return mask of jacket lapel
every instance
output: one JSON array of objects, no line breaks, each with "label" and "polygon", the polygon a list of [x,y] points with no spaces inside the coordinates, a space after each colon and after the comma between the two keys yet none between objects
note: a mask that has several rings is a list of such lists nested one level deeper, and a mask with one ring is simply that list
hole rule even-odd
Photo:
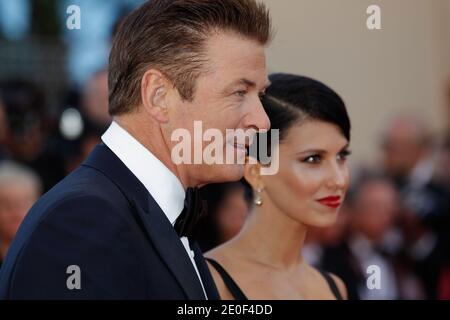
[{"label": "jacket lapel", "polygon": [[136,210],[143,222],[146,230],[157,250],[167,266],[182,287],[189,298],[197,300],[205,298],[200,282],[190,259],[183,245],[170,222],[165,217],[161,219],[162,212],[156,203],[152,207],[158,207],[147,211],[137,205]]},{"label": "jacket lapel", "polygon": [[202,287],[189,257],[183,245],[173,227],[162,210],[142,184],[133,174],[109,148],[102,143],[95,148],[83,165],[95,168],[103,173],[111,179],[121,190],[127,198],[137,214],[142,223],[144,230],[151,240],[163,261],[167,267],[176,279],[189,299],[205,299]]}]

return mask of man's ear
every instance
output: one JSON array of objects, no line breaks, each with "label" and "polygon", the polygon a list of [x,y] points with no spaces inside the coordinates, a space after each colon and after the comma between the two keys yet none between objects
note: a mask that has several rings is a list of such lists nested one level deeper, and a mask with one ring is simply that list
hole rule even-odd
[{"label": "man's ear", "polygon": [[168,90],[171,86],[170,82],[164,74],[159,71],[155,69],[148,69],[144,74],[142,78],[141,85],[141,96],[144,110],[149,114],[157,121],[161,123],[167,123],[169,120],[168,113],[167,96]]},{"label": "man's ear", "polygon": [[251,161],[247,161],[247,162],[244,167],[244,177],[249,184],[251,185],[254,190],[260,190],[264,189],[264,183],[262,180],[260,172],[261,168],[261,164],[259,162]]}]

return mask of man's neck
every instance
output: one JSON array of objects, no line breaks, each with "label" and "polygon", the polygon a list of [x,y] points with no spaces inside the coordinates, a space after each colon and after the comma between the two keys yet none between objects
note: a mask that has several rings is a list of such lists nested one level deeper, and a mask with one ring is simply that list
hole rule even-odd
[{"label": "man's neck", "polygon": [[183,171],[181,166],[177,166],[172,162],[171,154],[170,141],[166,141],[160,126],[157,122],[150,123],[142,116],[136,112],[136,113],[118,116],[113,119],[116,122],[157,158],[180,180],[185,190],[189,187],[189,182]]}]

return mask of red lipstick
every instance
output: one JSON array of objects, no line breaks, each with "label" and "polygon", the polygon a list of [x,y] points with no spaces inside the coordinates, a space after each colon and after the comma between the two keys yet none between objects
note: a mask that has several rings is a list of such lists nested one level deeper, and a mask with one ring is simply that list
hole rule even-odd
[{"label": "red lipstick", "polygon": [[340,199],[342,198],[339,196],[330,196],[320,199],[317,200],[317,201],[324,205],[334,209],[339,207],[341,203]]}]

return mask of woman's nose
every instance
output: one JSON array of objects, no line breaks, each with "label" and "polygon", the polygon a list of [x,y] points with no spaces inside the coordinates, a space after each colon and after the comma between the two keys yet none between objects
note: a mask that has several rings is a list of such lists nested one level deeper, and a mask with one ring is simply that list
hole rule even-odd
[{"label": "woman's nose", "polygon": [[328,187],[334,190],[336,190],[345,189],[348,184],[349,174],[347,165],[341,165],[337,163],[335,163],[330,166],[330,174],[328,180]]}]

